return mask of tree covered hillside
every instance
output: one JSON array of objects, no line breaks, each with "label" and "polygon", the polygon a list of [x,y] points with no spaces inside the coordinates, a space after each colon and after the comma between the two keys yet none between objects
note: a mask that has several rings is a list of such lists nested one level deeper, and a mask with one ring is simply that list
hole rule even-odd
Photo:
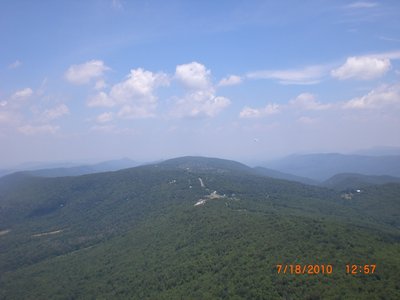
[{"label": "tree covered hillside", "polygon": [[[334,190],[266,177],[252,172],[250,168],[235,162],[216,159],[188,157],[119,171],[72,177],[46,178],[27,176],[5,176],[0,181],[0,299],[84,299],[88,298],[121,299],[324,299],[395,299],[400,297],[399,277],[400,271],[400,230],[397,222],[388,222],[387,216],[398,213],[398,184],[379,186],[360,194],[351,202]],[[277,264],[288,265],[332,265],[332,274],[277,274]],[[377,266],[372,274],[346,275],[346,264]]]}]

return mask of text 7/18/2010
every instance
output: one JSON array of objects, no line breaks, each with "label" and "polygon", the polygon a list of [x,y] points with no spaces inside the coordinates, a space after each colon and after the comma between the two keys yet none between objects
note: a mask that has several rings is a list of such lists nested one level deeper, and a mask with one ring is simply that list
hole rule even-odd
[{"label": "text 7/18/2010", "polygon": [[[333,273],[334,269],[332,264],[303,264],[305,265],[299,264],[277,264],[276,266],[278,274],[285,274],[306,275],[304,274],[313,275],[321,274],[326,275],[330,275]],[[354,275],[361,274],[369,275],[370,274],[374,274],[376,269],[376,264],[367,264],[363,265],[351,264],[346,264],[344,270],[348,274]]]}]

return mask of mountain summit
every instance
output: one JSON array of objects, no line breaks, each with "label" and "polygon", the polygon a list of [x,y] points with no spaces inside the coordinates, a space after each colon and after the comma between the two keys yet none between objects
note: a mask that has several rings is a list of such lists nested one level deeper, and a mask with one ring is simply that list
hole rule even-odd
[{"label": "mountain summit", "polygon": [[175,158],[167,160],[159,164],[160,166],[168,168],[173,168],[184,169],[190,171],[197,172],[202,171],[200,172],[210,171],[222,173],[227,172],[253,172],[253,169],[243,164],[236,161],[217,158],[213,158],[196,156],[187,156],[183,157]]}]

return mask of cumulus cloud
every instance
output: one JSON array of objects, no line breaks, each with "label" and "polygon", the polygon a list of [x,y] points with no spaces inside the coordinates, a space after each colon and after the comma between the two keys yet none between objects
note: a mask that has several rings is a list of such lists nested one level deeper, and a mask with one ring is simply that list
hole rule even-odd
[{"label": "cumulus cloud", "polygon": [[131,71],[126,80],[115,85],[112,88],[109,95],[114,102],[123,106],[117,115],[124,118],[145,118],[154,116],[154,112],[157,106],[157,98],[154,93],[154,92],[157,87],[169,85],[169,79],[167,75],[163,73],[155,73],[139,68]]},{"label": "cumulus cloud", "polygon": [[112,121],[113,117],[113,116],[112,112],[106,112],[101,114],[96,117],[96,121],[99,123],[106,123]]},{"label": "cumulus cloud", "polygon": [[204,89],[208,88],[211,84],[210,79],[210,70],[207,70],[205,66],[197,62],[191,62],[191,63],[179,65],[176,67],[175,78],[179,81],[186,87],[192,89]]},{"label": "cumulus cloud", "polygon": [[145,105],[136,106],[130,105],[125,105],[119,110],[118,115],[119,117],[129,119],[139,119],[155,117],[155,113],[154,112],[156,108],[156,107],[155,103],[148,103]]},{"label": "cumulus cloud", "polygon": [[97,90],[101,90],[107,87],[107,85],[103,79],[100,79],[96,81],[94,88]]},{"label": "cumulus cloud", "polygon": [[331,108],[334,106],[331,104],[324,104],[317,101],[315,95],[308,93],[302,93],[290,101],[286,104],[269,103],[265,107],[261,108],[257,108],[247,107],[243,108],[239,115],[240,118],[258,118],[279,113],[290,110],[303,111],[315,110],[313,111],[326,110]]},{"label": "cumulus cloud", "polygon": [[317,101],[315,96],[313,94],[307,93],[302,93],[295,98],[289,101],[289,104],[291,107],[306,110],[325,110],[330,108],[332,106],[329,104],[323,104]]},{"label": "cumulus cloud", "polygon": [[179,82],[187,89],[185,95],[181,98],[177,100],[172,115],[179,117],[201,117],[199,116],[214,117],[225,108],[230,105],[230,99],[216,95],[215,89],[210,78],[212,72],[203,65],[196,62],[192,62],[190,63],[176,66],[175,79]]},{"label": "cumulus cloud", "polygon": [[133,101],[137,100],[145,102],[152,102],[156,100],[156,98],[153,93],[155,88],[161,86],[165,86],[169,84],[169,80],[167,75],[163,73],[155,73],[138,68],[139,69],[131,70],[131,71],[126,80],[113,86],[111,90],[110,95],[117,103],[130,103],[133,99]]},{"label": "cumulus cloud", "polygon": [[230,105],[230,100],[224,97],[216,96],[212,90],[199,90],[192,92],[188,93],[184,98],[177,101],[175,109],[173,115],[180,117],[201,117],[199,116],[214,117],[219,113],[225,108]]},{"label": "cumulus cloud", "polygon": [[162,72],[156,73],[139,68],[137,69],[132,69],[124,81],[118,83],[111,87],[110,93],[100,92],[96,95],[90,98],[86,104],[90,107],[110,107],[119,106],[120,109],[117,115],[122,118],[146,118],[154,116],[154,112],[157,107],[157,103],[158,99],[154,93],[157,87],[169,85],[170,80],[168,76]]},{"label": "cumulus cloud", "polygon": [[24,98],[30,97],[33,93],[33,90],[30,88],[27,88],[20,90],[14,93],[12,97],[13,99]]},{"label": "cumulus cloud", "polygon": [[112,107],[115,105],[115,101],[110,97],[109,97],[107,93],[103,92],[101,92],[96,95],[92,97],[88,100],[87,105],[90,107]]},{"label": "cumulus cloud", "polygon": [[22,133],[26,135],[46,134],[53,134],[57,132],[59,128],[58,126],[48,125],[50,124],[44,124],[46,125],[41,125],[35,126],[31,125],[27,125],[19,127],[18,130]]},{"label": "cumulus cloud", "polygon": [[391,66],[389,58],[381,58],[365,56],[359,57],[349,57],[343,65],[338,68],[331,71],[332,76],[341,80],[348,79],[353,79],[368,80],[377,78],[382,76],[389,70]]},{"label": "cumulus cloud", "polygon": [[43,118],[47,120],[51,120],[56,119],[64,115],[69,114],[69,109],[65,104],[61,104],[51,109],[45,110],[43,113]]},{"label": "cumulus cloud", "polygon": [[242,78],[239,76],[235,75],[231,75],[227,77],[222,79],[221,80],[218,84],[218,86],[226,86],[237,85],[241,83],[242,82]]},{"label": "cumulus cloud", "polygon": [[192,62],[188,64],[177,65],[174,76],[169,76],[162,72],[155,73],[141,68],[131,70],[127,77],[122,81],[112,86],[108,92],[102,91],[88,99],[87,104],[90,107],[118,107],[114,116],[121,118],[148,118],[156,116],[156,111],[158,104],[158,98],[155,92],[157,88],[164,86],[168,86],[172,80],[181,84],[184,88],[185,94],[181,97],[176,97],[175,105],[171,111],[171,115],[177,117],[191,117],[206,116],[211,117],[217,115],[219,112],[230,104],[230,100],[224,97],[218,96],[212,83],[210,78],[211,72],[203,65],[196,62]]},{"label": "cumulus cloud", "polygon": [[269,115],[276,114],[280,112],[280,106],[277,104],[272,103],[274,104],[268,104],[263,108],[256,109],[256,108],[247,107],[243,108],[243,110],[239,113],[240,118],[256,118],[263,117]]},{"label": "cumulus cloud", "polygon": [[364,96],[355,98],[348,101],[344,103],[343,108],[346,109],[368,109],[381,108],[387,106],[400,105],[400,83],[395,85],[384,85],[378,88],[373,90]]},{"label": "cumulus cloud", "polygon": [[326,71],[326,67],[322,66],[310,66],[302,69],[275,70],[266,70],[251,72],[246,75],[247,78],[252,79],[273,79],[278,80],[282,84],[298,84],[302,85],[313,84],[319,83]]},{"label": "cumulus cloud", "polygon": [[85,63],[77,65],[73,65],[69,67],[65,74],[65,78],[71,83],[80,85],[89,83],[92,79],[101,77],[105,71],[110,69],[104,64],[104,62],[100,60],[92,60]]}]

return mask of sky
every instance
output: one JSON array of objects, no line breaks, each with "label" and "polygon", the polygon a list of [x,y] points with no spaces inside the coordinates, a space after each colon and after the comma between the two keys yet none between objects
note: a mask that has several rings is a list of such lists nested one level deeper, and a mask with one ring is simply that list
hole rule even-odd
[{"label": "sky", "polygon": [[150,161],[186,155],[200,155],[248,161],[262,161],[295,153],[336,152],[346,153],[375,146],[400,147],[400,1],[221,1],[139,1],[117,0],[69,1],[35,1],[3,0],[0,6],[0,167],[32,161],[69,161],[86,160],[97,161],[127,157],[139,161]]}]

